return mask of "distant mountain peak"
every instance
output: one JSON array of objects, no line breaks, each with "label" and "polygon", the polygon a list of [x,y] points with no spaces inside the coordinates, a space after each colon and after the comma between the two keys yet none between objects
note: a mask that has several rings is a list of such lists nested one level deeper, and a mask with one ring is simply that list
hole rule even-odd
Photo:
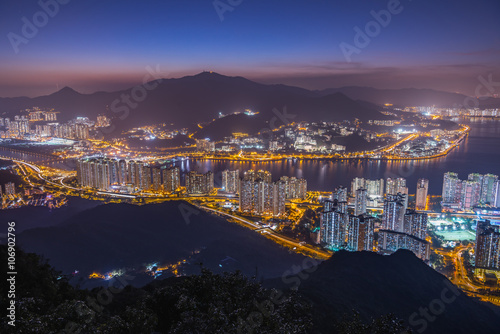
[{"label": "distant mountain peak", "polygon": [[56,94],[81,94],[72,88],[68,86],[64,86],[64,87],[55,93]]},{"label": "distant mountain peak", "polygon": [[197,74],[193,75],[193,77],[206,78],[224,77],[228,77],[226,76],[213,71],[203,71]]}]

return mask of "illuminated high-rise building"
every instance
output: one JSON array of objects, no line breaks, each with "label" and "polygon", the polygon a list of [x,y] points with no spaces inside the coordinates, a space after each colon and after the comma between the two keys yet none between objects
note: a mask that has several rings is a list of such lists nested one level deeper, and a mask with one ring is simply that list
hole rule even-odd
[{"label": "illuminated high-rise building", "polygon": [[279,216],[285,213],[286,186],[286,182],[282,180],[276,182],[272,182],[272,178],[270,173],[261,171],[257,172],[251,171],[246,171],[240,183],[240,188],[239,205],[240,211],[260,215],[266,215]]},{"label": "illuminated high-rise building", "polygon": [[21,120],[20,122],[19,120],[19,134],[21,134],[21,135],[30,133],[30,128],[29,121],[25,120]]},{"label": "illuminated high-rise building", "polygon": [[419,179],[417,183],[416,194],[416,207],[415,205],[416,210],[426,210],[427,198],[428,195],[429,181],[428,179]]},{"label": "illuminated high-rise building", "polygon": [[468,180],[471,181],[477,182],[482,185],[484,176],[482,174],[476,173],[470,173],[468,176]]},{"label": "illuminated high-rise building", "polygon": [[406,179],[402,178],[387,178],[386,183],[386,195],[395,195],[399,193],[404,193],[404,188],[406,188]]},{"label": "illuminated high-rise building", "polygon": [[86,175],[86,172],[84,168],[83,160],[79,159],[77,160],[76,161],[76,168],[77,180],[78,184],[82,185],[84,182],[84,175]]},{"label": "illuminated high-rise building", "polygon": [[286,200],[285,191],[285,186],[284,182],[278,181],[273,183],[273,203],[272,201],[273,209],[273,216],[281,216],[286,214],[285,205]]},{"label": "illuminated high-rise building", "polygon": [[320,235],[321,241],[327,248],[335,250],[341,249],[345,248],[347,240],[347,229],[349,217],[348,213],[343,213],[335,211],[329,211],[323,212],[320,216]]},{"label": "illuminated high-rise building", "polygon": [[151,186],[152,186],[151,173],[151,167],[147,165],[143,165],[141,170],[139,170],[140,174],[139,173],[140,181],[140,189],[146,191],[150,190]]},{"label": "illuminated high-rise building", "polygon": [[399,194],[395,195],[388,195],[384,204],[384,212],[382,222],[382,227],[379,232],[379,236],[378,247],[380,252],[384,254],[389,254],[399,249],[407,249],[413,252],[418,257],[425,261],[429,260],[430,252],[430,244],[426,241],[427,231],[428,217],[427,213],[422,213],[405,209],[404,200],[405,195]]},{"label": "illuminated high-rise building", "polygon": [[109,161],[103,158],[95,159],[89,159],[85,158],[77,161],[77,179],[79,184],[84,187],[88,187],[97,189],[102,190],[108,190],[111,184],[110,171],[111,171]]},{"label": "illuminated high-rise building", "polygon": [[481,192],[481,185],[480,181],[472,180],[462,181],[462,189],[461,200],[462,208],[467,211],[472,210],[475,206],[479,204],[480,200]]},{"label": "illuminated high-rise building", "polygon": [[[109,179],[109,183],[110,185],[116,183],[117,183],[117,170],[116,166],[117,166],[117,161],[113,159],[107,158],[103,158],[102,161],[102,163],[107,165],[107,169],[109,176],[108,174]],[[115,164],[116,161],[116,165]]]},{"label": "illuminated high-rise building", "polygon": [[366,213],[367,199],[367,190],[361,188],[356,190],[355,194],[355,198],[354,215],[357,216],[361,215]]},{"label": "illuminated high-rise building", "polygon": [[384,182],[383,178],[378,180],[365,180],[365,188],[367,191],[368,198],[369,197],[373,199],[378,198],[383,199],[384,195]]},{"label": "illuminated high-rise building", "polygon": [[491,225],[490,221],[486,220],[477,222],[476,237],[475,260],[475,267],[483,269],[498,270],[500,269],[500,235],[499,226],[495,225]]},{"label": "illuminated high-rise building", "polygon": [[500,208],[500,180],[495,183],[495,188],[494,192],[495,194],[495,198],[493,206],[498,208],[499,206]]},{"label": "illuminated high-rise building", "polygon": [[171,167],[164,170],[163,171],[163,177],[164,191],[172,193],[176,191],[180,186],[180,168],[176,166],[175,167]]},{"label": "illuminated high-rise building", "polygon": [[119,184],[123,185],[127,184],[128,180],[127,169],[127,165],[126,161],[122,159],[118,161],[118,180]]},{"label": "illuminated high-rise building", "polygon": [[427,241],[411,235],[405,233],[394,231],[380,229],[378,235],[378,248],[380,253],[386,254],[390,254],[400,249],[406,249],[412,251],[416,256],[425,261],[428,261],[430,256],[430,245]]},{"label": "illuminated high-rise building", "polygon": [[295,180],[296,194],[297,198],[303,199],[307,197],[307,180],[303,178],[302,178]]},{"label": "illuminated high-rise building", "polygon": [[99,161],[96,159],[87,159],[85,158],[77,161],[77,178],[78,182],[81,186],[100,189],[100,183],[99,181],[101,169],[98,167]]},{"label": "illuminated high-rise building", "polygon": [[336,199],[332,200],[328,200],[324,201],[323,213],[324,212],[334,211],[338,212],[343,213],[348,213],[348,203],[345,201],[339,201]]},{"label": "illuminated high-rise building", "polygon": [[323,208],[323,212],[334,211],[337,205],[338,200],[325,200],[323,203],[324,207]]},{"label": "illuminated high-rise building", "polygon": [[49,137],[51,134],[51,127],[48,125],[36,124],[35,127],[35,134],[41,137]]},{"label": "illuminated high-rise building", "polygon": [[203,174],[198,173],[195,171],[191,171],[186,174],[185,179],[185,184],[186,190],[188,194],[201,194],[203,193],[202,189],[203,177],[204,179]]},{"label": "illuminated high-rise building", "polygon": [[259,204],[259,200],[258,193],[259,195],[258,183],[248,178],[243,178],[240,182],[239,210],[243,212],[258,212]]},{"label": "illuminated high-rise building", "polygon": [[75,138],[80,139],[88,139],[89,137],[89,128],[87,124],[75,124]]},{"label": "illuminated high-rise building", "polygon": [[425,240],[427,236],[427,232],[428,216],[426,213],[419,213],[415,211],[411,210],[407,210],[404,219],[402,232],[416,237],[420,239]]},{"label": "illuminated high-rise building", "polygon": [[224,170],[222,173],[222,191],[228,192],[231,193],[238,193],[239,191],[238,186],[239,188],[239,170]]},{"label": "illuminated high-rise building", "polygon": [[307,194],[307,182],[304,178],[298,179],[295,177],[290,177],[284,176],[279,179],[284,183],[285,187],[285,194],[287,199],[301,198],[305,198]]},{"label": "illuminated high-rise building", "polygon": [[98,189],[107,190],[109,189],[111,183],[110,182],[110,170],[108,162],[106,159],[99,159],[96,165],[97,166],[97,170],[96,172],[98,180],[97,187]]},{"label": "illuminated high-rise building", "polygon": [[370,216],[361,215],[359,216],[351,216],[349,217],[347,237],[347,245],[346,249],[350,251],[373,251],[374,241],[374,218]]},{"label": "illuminated high-rise building", "polygon": [[365,188],[365,179],[356,177],[356,178],[353,179],[351,183],[351,193],[353,197],[358,189]]},{"label": "illuminated high-rise building", "polygon": [[57,121],[57,112],[45,111],[47,112],[44,112],[45,121]]},{"label": "illuminated high-rise building", "polygon": [[488,204],[494,206],[495,206],[495,202],[497,189],[497,183],[499,179],[497,175],[489,174],[487,174],[483,176],[483,180],[481,190],[480,203],[483,204]]},{"label": "illuminated high-rise building", "polygon": [[405,195],[399,194],[394,195],[387,195],[384,205],[382,223],[382,228],[387,230],[391,230],[401,232],[403,231],[403,224],[404,216],[406,211],[405,202]]},{"label": "illuminated high-rise building", "polygon": [[209,194],[213,190],[214,186],[214,182],[213,173],[209,171],[205,174],[198,173],[194,171],[190,171],[186,176],[185,182],[186,186],[186,191],[190,194]]},{"label": "illuminated high-rise building", "polygon": [[337,188],[336,188],[332,195],[332,199],[335,200],[336,200],[339,202],[347,202],[348,194],[347,188],[341,186]]},{"label": "illuminated high-rise building", "polygon": [[214,188],[214,174],[210,171],[206,173],[205,172],[205,177],[203,187],[204,192],[208,194],[211,193]]},{"label": "illuminated high-rise building", "polygon": [[320,239],[322,244],[326,247],[333,250],[344,249],[351,251],[373,250],[374,224],[374,218],[370,216],[366,215],[353,216],[348,214],[347,202],[339,202],[336,198],[332,201],[325,201],[323,211],[320,215]]},{"label": "illuminated high-rise building", "polygon": [[[161,169],[158,167],[153,167],[146,165],[142,162],[133,160],[129,161],[106,158],[84,158],[78,160],[76,166],[77,174],[77,178],[80,185],[106,191],[110,189],[124,191],[124,186],[130,187],[126,191],[140,190],[147,191],[151,190],[158,191],[162,189],[162,180]],[[177,169],[176,178],[176,188],[178,188],[179,180],[179,173]]]},{"label": "illuminated high-rise building", "polygon": [[462,181],[458,177],[458,173],[448,172],[444,174],[443,182],[442,197],[442,205],[445,206],[461,207],[462,189]]},{"label": "illuminated high-rise building", "polygon": [[138,172],[142,169],[143,163],[139,161],[135,161],[133,160],[128,162],[128,183],[132,185],[136,188],[140,188],[140,172]]},{"label": "illuminated high-rise building", "polygon": [[161,176],[162,178],[162,172],[160,168],[158,167],[154,167],[150,170],[152,170],[152,185],[153,191],[157,192],[161,190],[163,190]]}]

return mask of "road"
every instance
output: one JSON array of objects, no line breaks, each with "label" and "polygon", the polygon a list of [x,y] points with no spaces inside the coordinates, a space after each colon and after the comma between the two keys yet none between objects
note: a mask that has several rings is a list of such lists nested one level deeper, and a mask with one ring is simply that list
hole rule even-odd
[{"label": "road", "polygon": [[322,259],[327,259],[331,257],[332,253],[314,248],[313,246],[306,244],[302,244],[294,239],[283,236],[274,231],[270,227],[265,227],[248,219],[225,212],[204,206],[200,205],[194,205],[201,209],[206,210],[217,213],[238,221],[243,225],[252,229],[257,232],[264,234],[268,237],[272,239],[277,240],[281,243],[284,244],[295,251],[299,253],[303,253],[315,258]]},{"label": "road", "polygon": [[[195,204],[191,203],[200,208],[214,212],[236,220],[245,226],[249,227],[262,234],[281,243],[299,253],[304,253],[310,256],[321,259],[326,259],[330,257],[332,253],[317,249],[310,245],[302,244],[294,239],[283,236],[274,231],[268,227],[265,227],[248,219],[210,208],[205,206]],[[37,178],[52,185],[76,191],[85,191],[85,190],[66,185],[63,181],[66,176],[60,176],[51,181],[42,175],[42,170],[37,166],[27,162],[17,160],[13,160],[16,164],[25,166],[26,170],[31,169],[31,172],[36,175]],[[169,200],[190,200],[200,198],[208,198],[208,196],[201,196],[199,197],[177,197],[173,198],[153,197],[151,199],[160,201]],[[96,191],[97,194],[114,196],[117,197],[136,198],[139,196],[119,194],[110,192],[100,191]],[[224,199],[227,197],[221,196],[210,196],[210,199]],[[25,172],[24,168],[21,168],[23,175]]]},{"label": "road", "polygon": [[498,296],[484,294],[484,289],[488,289],[488,287],[481,284],[476,283],[471,280],[467,274],[467,271],[464,265],[463,258],[463,252],[473,249],[473,246],[459,246],[452,250],[435,249],[434,252],[444,256],[451,256],[455,266],[455,270],[452,279],[451,278],[452,283],[459,287],[463,292],[472,297],[478,298],[483,301],[492,303],[500,307],[500,297]]},{"label": "road", "polygon": [[463,252],[468,251],[473,247],[471,246],[460,246],[453,250],[452,254],[454,255],[453,261],[455,265],[454,281],[456,285],[457,285],[464,289],[468,290],[472,292],[476,292],[481,287],[473,283],[467,275],[467,271],[464,265],[463,260]]}]

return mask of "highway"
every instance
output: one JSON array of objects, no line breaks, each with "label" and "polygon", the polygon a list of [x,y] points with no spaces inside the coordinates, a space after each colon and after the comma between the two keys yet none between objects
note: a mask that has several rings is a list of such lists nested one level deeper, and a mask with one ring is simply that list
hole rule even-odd
[{"label": "highway", "polygon": [[[192,204],[202,209],[208,210],[225,216],[238,221],[245,226],[251,228],[259,233],[264,234],[268,237],[285,245],[298,253],[302,253],[320,259],[328,259],[333,253],[317,249],[310,245],[303,244],[291,238],[286,237],[279,234],[268,227],[264,227],[261,225],[250,220],[221,211],[220,211],[201,205]],[[59,176],[52,181],[43,176],[40,168],[30,163],[17,160],[12,160],[17,164],[30,168],[35,175],[40,179],[52,185],[69,189],[76,191],[85,191],[85,190],[66,185],[63,181],[66,176]],[[188,200],[189,201],[197,198],[224,199],[228,198],[224,196],[201,196],[199,197],[175,197],[171,198],[167,197],[151,197],[151,199],[155,199],[160,201],[169,200]],[[102,191],[96,191],[97,194],[117,197],[130,198],[136,198],[139,196],[130,195],[126,195]],[[22,172],[25,173],[24,169],[21,168]]]},{"label": "highway", "polygon": [[469,278],[467,274],[467,271],[464,265],[463,260],[463,252],[468,250],[472,248],[472,246],[461,246],[456,248],[452,251],[453,259],[455,266],[454,279],[454,283],[459,286],[463,289],[468,290],[472,292],[476,292],[480,286],[474,284]]},{"label": "highway", "polygon": [[309,256],[319,259],[325,260],[331,257],[332,253],[314,248],[313,246],[307,244],[303,244],[291,238],[286,237],[279,234],[268,227],[261,226],[261,225],[250,220],[228,213],[210,208],[205,206],[199,205],[194,205],[199,208],[223,215],[232,219],[236,220],[246,227],[253,228],[257,232],[264,234],[268,237],[279,241],[298,253],[302,253]]}]

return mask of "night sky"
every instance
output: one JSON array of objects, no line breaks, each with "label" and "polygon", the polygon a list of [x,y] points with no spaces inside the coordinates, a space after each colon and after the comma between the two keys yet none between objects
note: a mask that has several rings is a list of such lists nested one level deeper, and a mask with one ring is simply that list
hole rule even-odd
[{"label": "night sky", "polygon": [[[212,70],[227,75],[239,75],[264,83],[286,83],[312,89],[357,85],[381,88],[397,88],[406,87],[429,88],[473,94],[479,76],[493,75],[493,81],[500,83],[500,0],[453,1],[403,0],[397,6],[397,1],[315,0],[262,1],[258,0],[221,0],[217,3],[230,9],[219,15],[212,0],[108,1],[59,0],[64,3],[52,17],[39,13],[42,9],[37,1],[9,1],[0,1],[0,96],[34,96],[52,93],[66,85],[84,93],[105,90],[123,89],[139,83],[147,73],[146,67],[160,67],[161,77],[178,77],[195,74],[204,70]],[[376,19],[369,12],[385,10],[392,5],[395,12],[386,26],[375,24],[368,44],[359,46],[348,62],[339,45],[345,43],[355,47],[355,26],[365,31],[366,24]],[[32,24],[35,16],[39,21],[38,32],[28,31],[28,37],[23,34],[23,16]],[[41,0],[51,4],[56,0]]]}]

